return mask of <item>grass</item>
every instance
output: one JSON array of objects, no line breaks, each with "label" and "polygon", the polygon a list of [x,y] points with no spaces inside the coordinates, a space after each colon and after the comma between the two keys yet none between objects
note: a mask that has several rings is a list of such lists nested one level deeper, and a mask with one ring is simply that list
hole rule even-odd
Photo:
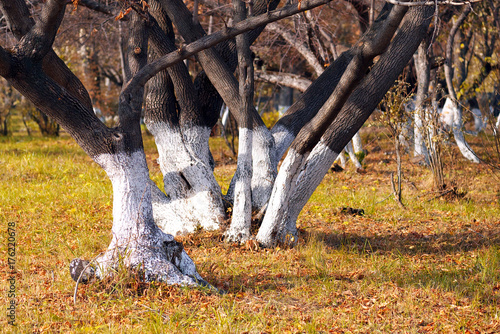
[{"label": "grass", "polygon": [[[228,294],[218,295],[204,290],[141,283],[123,273],[110,282],[101,282],[79,287],[77,303],[73,303],[74,284],[69,275],[68,264],[75,257],[92,258],[109,245],[112,217],[112,188],[104,172],[65,134],[55,140],[18,134],[0,140],[0,217],[6,231],[8,222],[16,222],[17,327],[7,326],[5,316],[0,317],[0,325],[5,332],[38,333],[312,333],[500,333],[500,185],[497,175],[486,165],[473,165],[459,158],[453,148],[447,164],[448,178],[467,194],[462,199],[446,200],[431,193],[432,179],[428,169],[404,161],[403,209],[391,197],[390,174],[395,168],[389,140],[370,127],[364,134],[368,153],[364,160],[366,173],[358,173],[351,167],[342,172],[328,174],[297,220],[300,232],[299,244],[293,249],[260,249],[221,242],[221,232],[202,232],[178,238],[196,263],[202,276]],[[212,144],[217,165],[215,174],[224,189],[236,167],[221,139],[214,138]],[[145,145],[152,177],[158,183],[161,179],[152,138],[145,136]],[[341,206],[363,209],[366,214],[359,216],[340,213]],[[4,232],[0,257],[7,260],[7,236]],[[8,276],[7,261],[0,261],[2,279],[5,283]],[[6,290],[0,297],[5,306],[8,302]]]}]

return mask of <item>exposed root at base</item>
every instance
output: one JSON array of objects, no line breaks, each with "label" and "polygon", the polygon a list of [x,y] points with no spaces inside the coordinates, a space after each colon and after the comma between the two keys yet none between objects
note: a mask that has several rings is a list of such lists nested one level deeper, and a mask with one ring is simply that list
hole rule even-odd
[{"label": "exposed root at base", "polygon": [[85,284],[95,280],[112,277],[125,268],[131,272],[135,272],[139,280],[143,282],[162,282],[171,285],[175,285],[195,287],[204,287],[217,292],[219,291],[207,282],[199,275],[193,262],[184,250],[182,245],[173,239],[162,240],[156,247],[147,247],[137,244],[133,247],[123,248],[110,248],[102,255],[92,261],[88,261],[78,258],[71,261],[70,266],[70,275],[75,282]]}]

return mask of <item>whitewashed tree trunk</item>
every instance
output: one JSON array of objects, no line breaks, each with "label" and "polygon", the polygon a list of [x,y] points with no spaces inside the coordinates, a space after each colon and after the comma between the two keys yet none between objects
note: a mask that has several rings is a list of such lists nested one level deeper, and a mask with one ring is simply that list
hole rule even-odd
[{"label": "whitewashed tree trunk", "polygon": [[291,148],[283,162],[277,177],[265,216],[256,238],[264,247],[274,247],[276,242],[288,244],[292,246],[296,243],[297,237],[296,220],[300,212],[339,154],[332,151],[321,141],[314,148],[309,155],[300,155]]},{"label": "whitewashed tree trunk", "polygon": [[[269,129],[263,125],[252,129],[252,179],[251,183],[252,201],[252,209],[260,212],[267,203],[270,197],[277,172],[277,165],[279,161],[276,154],[274,139]],[[232,180],[227,193],[225,197],[228,201],[232,201],[234,197],[234,188],[237,177],[241,174],[237,170]]]},{"label": "whitewashed tree trunk", "polygon": [[481,162],[477,156],[467,143],[464,136],[463,131],[462,111],[460,107],[454,102],[449,98],[447,98],[442,113],[446,114],[450,113],[452,115],[451,120],[452,130],[458,147],[463,156],[467,159],[473,162],[477,163]]},{"label": "whitewashed tree trunk", "polygon": [[425,132],[425,128],[432,125],[427,123],[427,121],[425,126],[423,120],[428,119],[423,114],[428,112],[425,110],[418,109],[414,111],[414,156],[424,156],[426,162],[429,162],[428,152],[425,145],[424,138]]},{"label": "whitewashed tree trunk", "polygon": [[271,129],[271,133],[273,137],[275,145],[275,150],[274,163],[277,165],[279,161],[284,155],[295,138],[295,134],[287,127],[278,123]]},{"label": "whitewashed tree trunk", "polygon": [[347,162],[344,152],[344,150],[342,150],[340,154],[339,153],[337,157],[340,163],[340,165],[344,170],[346,167]]},{"label": "whitewashed tree trunk", "polygon": [[269,201],[277,173],[277,167],[279,159],[276,156],[274,139],[267,127],[262,126],[254,129],[252,137],[252,180],[251,184],[252,188],[252,205],[255,210],[261,210]]},{"label": "whitewashed tree trunk", "polygon": [[182,134],[177,127],[172,128],[167,123],[149,123],[148,128],[154,136],[159,154],[158,162],[162,173],[166,196],[162,195],[160,189],[154,189],[153,204],[155,222],[166,233],[175,234],[192,232],[199,228],[210,230],[218,229],[225,216],[223,206],[220,187],[215,179],[210,163],[210,155],[208,144],[210,129],[203,127],[184,127]]},{"label": "whitewashed tree trunk", "polygon": [[252,150],[253,130],[245,128],[239,128],[239,135],[238,156],[237,167],[237,175],[233,176],[234,183],[233,215],[229,229],[225,233],[225,237],[227,241],[242,242],[248,240],[250,236],[252,209]]},{"label": "whitewashed tree trunk", "polygon": [[470,110],[473,116],[474,120],[474,126],[476,136],[478,134],[486,128],[487,120],[487,116],[483,117],[481,110],[478,108],[473,108]]},{"label": "whitewashed tree trunk", "polygon": [[[497,121],[496,119],[495,127],[498,129],[500,129],[500,112],[497,116]],[[492,116],[494,116],[494,113],[495,109],[491,106],[490,105],[489,109]]]},{"label": "whitewashed tree trunk", "polygon": [[348,152],[351,162],[354,164],[356,169],[362,169],[362,166],[354,152],[352,141],[351,141],[347,144],[346,149],[347,153]]},{"label": "whitewashed tree trunk", "polygon": [[356,154],[362,153],[364,152],[361,137],[359,131],[354,135],[354,136],[352,139],[352,143],[355,155]]},{"label": "whitewashed tree trunk", "polygon": [[[290,148],[277,176],[267,211],[256,238],[264,247],[272,247],[277,243],[294,244],[297,238],[296,220],[303,207],[323,178],[338,155],[337,150],[341,150],[359,130],[406,65],[417,48],[426,32],[430,21],[432,9],[426,7],[410,8],[408,19],[404,21],[393,41],[367,76],[350,95],[347,101],[343,104],[343,108],[330,125],[317,144],[310,151],[308,146],[297,145],[298,149],[294,146]],[[335,103],[337,96],[332,95],[326,105],[337,108]],[[367,99],[367,95],[373,98]]]},{"label": "whitewashed tree trunk", "polygon": [[194,263],[183,250],[182,245],[176,242],[172,236],[164,233],[155,225],[153,218],[149,173],[143,150],[132,153],[103,154],[96,157],[95,161],[105,170],[113,185],[113,215],[112,240],[106,252],[96,259],[95,273],[98,278],[102,278],[113,273],[120,265],[137,269],[143,274],[146,281],[163,281],[169,284],[192,285],[197,285],[204,282],[196,270]]}]

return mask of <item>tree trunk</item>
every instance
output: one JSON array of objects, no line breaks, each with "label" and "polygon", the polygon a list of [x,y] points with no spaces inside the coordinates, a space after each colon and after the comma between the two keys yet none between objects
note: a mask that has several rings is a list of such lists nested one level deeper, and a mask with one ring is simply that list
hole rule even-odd
[{"label": "tree trunk", "polygon": [[[155,186],[153,188],[153,203],[155,222],[165,232],[173,234],[193,232],[199,228],[210,230],[218,229],[225,216],[223,206],[220,187],[214,178],[208,142],[211,129],[203,118],[199,110],[199,100],[185,64],[180,62],[159,73],[150,80],[146,104],[145,121],[149,131],[153,134],[159,154],[158,162],[163,176],[163,182],[166,195]],[[171,22],[166,13],[157,1],[150,1],[150,11],[155,21],[150,27],[152,44],[151,57],[155,59],[176,49],[174,42],[175,36]]]},{"label": "tree trunk", "polygon": [[418,48],[418,52],[414,57],[418,85],[417,86],[417,91],[415,101],[415,107],[413,111],[414,115],[414,156],[423,156],[427,165],[429,162],[429,156],[425,144],[424,137],[428,127],[433,125],[428,114],[427,108],[428,102],[427,102],[430,80],[430,66],[428,52],[428,43],[426,39],[424,39]]},{"label": "tree trunk", "polygon": [[470,147],[466,141],[463,132],[462,110],[458,103],[457,97],[453,83],[453,72],[452,68],[453,60],[453,47],[455,35],[469,13],[470,13],[471,9],[469,5],[465,5],[463,10],[460,16],[454,24],[451,30],[447,41],[446,50],[446,57],[444,67],[449,96],[443,108],[443,113],[448,111],[452,117],[452,129],[458,148],[459,146],[460,151],[465,158],[478,164],[480,161],[476,154]]},{"label": "tree trunk", "polygon": [[109,275],[121,265],[130,268],[140,269],[144,281],[162,281],[169,284],[196,285],[203,281],[201,277],[196,271],[194,264],[185,252],[180,244],[175,241],[172,235],[165,234],[155,224],[153,217],[153,209],[151,199],[150,179],[144,152],[140,150],[132,153],[121,152],[116,154],[101,154],[94,159],[107,173],[113,185],[113,225],[112,229],[113,237],[107,251],[96,259],[95,274],[99,279]]},{"label": "tree trunk", "polygon": [[[43,112],[55,120],[74,138],[84,151],[105,169],[113,185],[113,235],[111,243],[106,252],[96,260],[98,265],[84,272],[83,260],[77,259],[70,264],[71,276],[77,281],[81,274],[96,274],[99,278],[110,274],[123,262],[128,268],[140,270],[146,281],[163,281],[174,284],[199,285],[204,283],[196,271],[194,264],[173,237],[165,234],[154,224],[152,209],[149,176],[142,143],[140,120],[143,91],[142,87],[130,87],[121,94],[119,111],[120,123],[118,127],[109,129],[97,118],[87,100],[82,97],[89,96],[87,92],[74,92],[55,80],[45,72],[46,68],[42,65],[44,57],[52,55],[52,44],[64,15],[67,2],[62,0],[49,0],[44,5],[38,21],[31,29],[24,34],[11,53],[6,55],[0,47],[0,73],[22,94],[28,98]],[[132,74],[145,64],[147,45],[147,34],[137,15],[133,11],[129,23],[132,28],[129,48]],[[62,61],[52,63],[50,73],[71,73]],[[12,21],[11,12],[4,10],[4,14]],[[7,6],[2,2],[2,11]],[[24,1],[17,6],[26,6]]]}]

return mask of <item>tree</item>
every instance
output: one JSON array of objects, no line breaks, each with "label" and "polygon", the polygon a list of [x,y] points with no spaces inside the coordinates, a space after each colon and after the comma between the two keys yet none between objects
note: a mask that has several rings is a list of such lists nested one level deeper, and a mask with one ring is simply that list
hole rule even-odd
[{"label": "tree", "polygon": [[[80,274],[106,276],[122,261],[126,267],[139,269],[146,281],[158,280],[176,284],[205,284],[183,247],[168,232],[191,231],[201,226],[207,229],[219,228],[225,213],[220,188],[213,175],[213,163],[208,144],[209,131],[216,123],[222,103],[226,104],[237,121],[240,132],[240,147],[237,170],[226,198],[233,200],[235,214],[226,235],[229,240],[244,241],[250,238],[250,214],[252,209],[265,214],[257,238],[263,246],[271,247],[279,243],[294,244],[297,236],[295,221],[300,211],[334,160],[370,115],[411,58],[426,33],[434,10],[432,6],[403,6],[386,3],[375,20],[358,42],[327,67],[271,130],[267,128],[253,106],[252,91],[252,65],[249,48],[262,31],[265,24],[329,2],[325,0],[304,1],[276,9],[280,1],[257,0],[251,5],[234,0],[236,16],[233,25],[209,35],[184,3],[179,0],[126,1],[119,17],[123,19],[122,39],[126,42],[121,58],[124,82],[118,103],[119,125],[108,128],[95,116],[90,95],[82,83],[54,51],[53,44],[66,11],[67,0],[49,0],[30,9],[38,11],[34,21],[27,5],[23,0],[0,0],[0,7],[17,42],[12,49],[0,48],[0,75],[44,113],[58,122],[77,142],[88,155],[105,170],[113,185],[113,234],[110,246],[89,268],[83,260],[72,261],[72,275],[76,280]],[[150,180],[142,142],[140,122],[143,104],[146,125],[155,138],[165,189],[164,193]],[[202,70],[193,80],[183,60],[194,55]],[[186,44],[177,47],[174,26]],[[95,8],[98,4],[88,0],[81,0],[80,4]],[[276,166],[288,148],[288,153],[279,171]],[[239,65],[238,79],[232,74]],[[147,95],[143,102],[144,88],[147,83]]]}]

